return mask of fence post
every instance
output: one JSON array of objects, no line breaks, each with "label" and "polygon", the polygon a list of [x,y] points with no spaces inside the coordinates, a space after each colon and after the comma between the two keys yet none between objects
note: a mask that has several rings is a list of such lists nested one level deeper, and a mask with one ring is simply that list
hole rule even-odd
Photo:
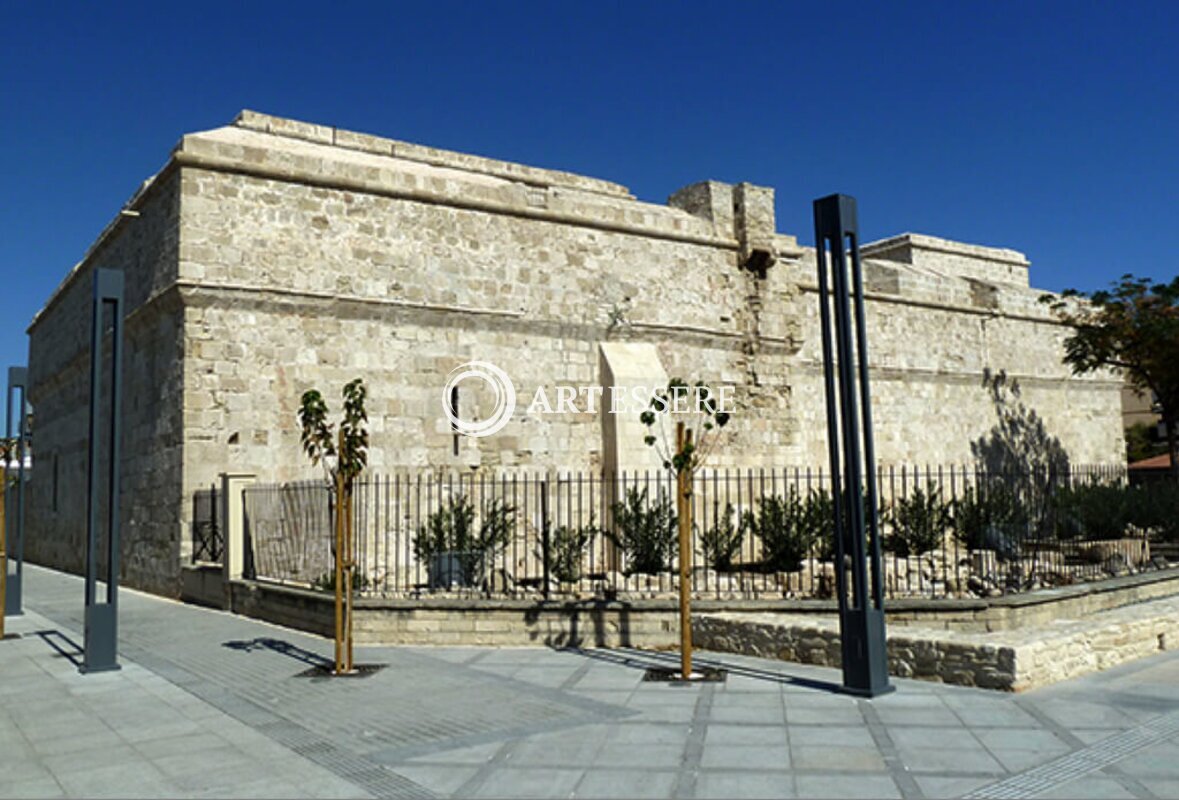
[{"label": "fence post", "polygon": [[231,582],[243,578],[247,552],[245,526],[244,489],[256,481],[256,476],[252,473],[221,473],[221,484],[222,518],[224,524],[223,537],[223,579],[226,596],[226,609],[232,609]]},{"label": "fence post", "polygon": [[542,564],[543,596],[546,601],[551,598],[550,579],[550,566],[551,562],[549,505],[548,488],[549,484],[547,476],[540,482],[541,522],[542,550]]}]

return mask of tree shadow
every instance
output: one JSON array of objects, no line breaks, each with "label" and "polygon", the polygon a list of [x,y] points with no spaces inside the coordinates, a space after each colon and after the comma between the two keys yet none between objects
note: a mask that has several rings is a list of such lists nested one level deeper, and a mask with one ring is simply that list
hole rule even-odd
[{"label": "tree shadow", "polygon": [[252,640],[242,640],[223,642],[223,647],[241,652],[252,652],[263,650],[277,653],[314,667],[321,667],[334,668],[334,660],[313,652],[299,647],[283,640],[266,637],[260,637]]},{"label": "tree shadow", "polygon": [[[772,683],[796,686],[837,694],[843,694],[843,688],[839,683],[790,675],[729,662],[695,653],[692,662],[701,667],[724,671],[731,675],[743,676]],[[679,668],[681,656],[676,652],[659,652],[626,648],[604,649],[554,648],[567,652],[575,653],[584,657],[629,668],[646,671],[653,668],[670,666]]]},{"label": "tree shadow", "polygon": [[1059,438],[1049,433],[1042,419],[1037,412],[1023,401],[1018,381],[1008,377],[1004,370],[994,373],[988,367],[983,374],[983,386],[990,394],[999,421],[988,433],[971,443],[971,450],[975,459],[989,474],[1001,475],[1067,474],[1070,464],[1069,456]]}]

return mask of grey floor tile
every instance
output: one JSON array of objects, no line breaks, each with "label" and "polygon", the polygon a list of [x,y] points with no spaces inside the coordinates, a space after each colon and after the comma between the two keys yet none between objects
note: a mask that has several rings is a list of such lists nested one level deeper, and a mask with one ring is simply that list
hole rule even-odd
[{"label": "grey floor tile", "polygon": [[796,778],[798,797],[821,799],[829,798],[846,798],[850,800],[860,798],[872,798],[878,800],[888,800],[901,797],[901,793],[889,775],[859,775],[855,776],[841,775],[814,775],[798,774]]},{"label": "grey floor tile", "polygon": [[702,769],[791,770],[790,750],[784,745],[735,744],[706,744],[702,753],[700,765]]},{"label": "grey floor tile", "polygon": [[884,759],[875,747],[853,747],[798,745],[792,744],[790,748],[791,762],[796,770],[827,770],[835,772],[866,772],[883,771],[885,767]]},{"label": "grey floor tile", "polygon": [[798,797],[792,775],[785,772],[764,772],[758,773],[702,770],[697,777],[694,796],[699,800],[725,799],[768,800],[786,799]]},{"label": "grey floor tile", "polygon": [[1002,764],[990,753],[979,745],[969,748],[960,748],[956,749],[935,747],[899,748],[900,761],[910,770],[916,772],[944,772],[979,773],[1001,775],[1006,772]]},{"label": "grey floor tile", "polygon": [[627,771],[612,769],[606,766],[597,766],[586,773],[576,788],[574,797],[589,800],[641,800],[671,798],[679,773],[675,771],[631,770]]},{"label": "grey floor tile", "polygon": [[608,741],[600,750],[594,762],[595,766],[600,764],[606,767],[629,767],[659,769],[673,769],[682,766],[685,754],[685,745],[659,744],[630,744]]},{"label": "grey floor tile", "polygon": [[479,772],[480,767],[455,765],[422,764],[418,765],[401,765],[395,768],[395,772],[429,790],[443,796],[453,795]]},{"label": "grey floor tile", "polygon": [[[1113,779],[1091,776],[1086,776],[1037,795],[1045,800],[1120,800],[1124,798],[1133,798],[1137,796]],[[1177,795],[1159,795],[1155,792],[1158,797],[1173,797]]]},{"label": "grey floor tile", "polygon": [[53,777],[45,777],[26,780],[9,779],[5,774],[5,780],[0,781],[0,798],[16,800],[31,800],[35,798],[60,798],[66,796],[65,791]]},{"label": "grey floor tile", "polygon": [[928,800],[949,800],[960,797],[976,789],[994,782],[996,777],[955,777],[923,775],[913,775],[914,779],[920,789]]},{"label": "grey floor tile", "polygon": [[787,729],[785,725],[745,725],[719,724],[710,722],[706,728],[705,737],[705,746],[724,745],[774,745],[785,746],[787,742]]},{"label": "grey floor tile", "polygon": [[502,768],[494,771],[472,792],[472,797],[487,798],[544,798],[566,797],[571,795],[584,774],[584,770],[539,769],[518,769]]}]

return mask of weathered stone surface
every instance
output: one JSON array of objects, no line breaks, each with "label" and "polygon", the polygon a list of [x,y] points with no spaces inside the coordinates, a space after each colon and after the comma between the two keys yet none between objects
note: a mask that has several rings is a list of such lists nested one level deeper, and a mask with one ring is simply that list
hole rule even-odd
[{"label": "weathered stone surface", "polygon": [[[450,370],[471,358],[493,362],[509,372],[524,408],[540,386],[602,386],[601,344],[615,342],[653,347],[666,375],[735,385],[736,409],[711,462],[717,466],[822,466],[826,460],[813,251],[774,231],[772,191],[747,184],[688,187],[666,207],[634,200],[625,188],[607,181],[444,151],[245,111],[232,126],[185,136],[160,174],[129,203],[141,216],[117,218],[49,300],[30,328],[30,398],[37,408],[37,463],[30,489],[30,558],[72,568],[80,566],[84,507],[89,275],[99,266],[126,270],[129,279],[123,492],[125,578],[131,584],[174,595],[190,548],[193,494],[225,471],[249,471],[265,482],[319,477],[301,451],[295,411],[302,391],[318,386],[337,409],[339,387],[360,374],[370,387],[371,468],[598,469],[606,466],[602,410],[539,416],[519,411],[497,436],[458,441],[442,413],[441,388]],[[995,421],[989,395],[979,386],[983,368],[1005,369],[1078,463],[1121,459],[1120,382],[1106,375],[1075,379],[1060,362],[1063,331],[1035,301],[1022,255],[910,236],[903,243],[864,249],[878,457],[885,464],[907,461],[962,462]],[[491,394],[472,387],[460,400],[460,414],[480,419],[491,411]],[[756,252],[765,252],[764,269],[746,269]]]}]

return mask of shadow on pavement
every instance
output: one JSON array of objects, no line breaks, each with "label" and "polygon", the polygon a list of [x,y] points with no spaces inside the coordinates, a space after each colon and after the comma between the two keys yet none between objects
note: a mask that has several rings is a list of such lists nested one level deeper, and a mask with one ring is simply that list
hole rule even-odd
[{"label": "shadow on pavement", "polygon": [[82,664],[81,656],[85,653],[83,648],[59,630],[37,630],[33,634],[39,637],[54,650],[59,656],[67,659],[76,667],[80,668]]},{"label": "shadow on pavement", "polygon": [[333,660],[314,652],[299,647],[283,640],[266,637],[261,637],[251,640],[241,640],[225,642],[221,646],[242,652],[252,652],[262,650],[273,652],[286,656],[313,667],[330,669],[334,667]]},{"label": "shadow on pavement", "polygon": [[[679,653],[630,650],[626,649],[600,649],[556,648],[566,652],[574,653],[588,658],[644,671],[657,666],[680,665]],[[772,683],[793,685],[830,693],[843,694],[842,685],[831,682],[782,674],[693,655],[693,662],[703,667],[722,669],[731,675],[747,677]]]}]

